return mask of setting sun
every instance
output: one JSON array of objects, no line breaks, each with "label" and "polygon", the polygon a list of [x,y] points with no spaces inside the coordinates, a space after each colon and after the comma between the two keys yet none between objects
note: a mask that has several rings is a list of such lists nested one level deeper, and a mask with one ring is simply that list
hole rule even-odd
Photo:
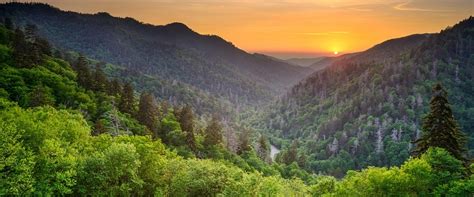
[{"label": "setting sun", "polygon": [[338,55],[340,53],[338,51],[334,51],[334,55]]}]

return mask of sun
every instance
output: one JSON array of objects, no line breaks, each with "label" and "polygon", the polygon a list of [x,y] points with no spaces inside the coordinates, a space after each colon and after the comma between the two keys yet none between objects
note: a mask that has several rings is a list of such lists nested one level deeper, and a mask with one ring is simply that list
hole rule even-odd
[{"label": "sun", "polygon": [[337,51],[332,52],[335,54],[333,55],[338,55],[340,53]]}]

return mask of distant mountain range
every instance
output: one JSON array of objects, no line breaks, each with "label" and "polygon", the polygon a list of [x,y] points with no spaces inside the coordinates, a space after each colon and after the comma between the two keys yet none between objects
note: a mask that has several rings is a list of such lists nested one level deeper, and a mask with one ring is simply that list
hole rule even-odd
[{"label": "distant mountain range", "polygon": [[411,142],[419,136],[421,131],[422,118],[428,109],[433,85],[439,82],[448,90],[450,102],[453,106],[453,111],[463,131],[469,135],[469,145],[470,155],[474,155],[474,18],[471,17],[436,34],[418,34],[386,41],[363,52],[331,58],[325,58],[309,66],[314,69],[318,67],[325,68],[314,73],[294,87],[284,96],[274,102],[255,124],[262,131],[286,140],[298,140],[301,154],[309,156],[308,169],[339,176],[348,169],[358,169],[373,165],[388,166],[401,164],[408,158],[412,147]]},{"label": "distant mountain range", "polygon": [[[112,63],[123,67],[127,70],[121,75],[148,76],[169,83],[175,84],[177,82],[200,89],[214,97],[227,100],[232,103],[243,104],[253,104],[266,101],[283,92],[312,72],[310,69],[292,65],[287,63],[263,56],[248,53],[236,47],[231,43],[213,35],[200,35],[182,23],[174,23],[162,26],[158,26],[142,23],[130,18],[122,18],[114,17],[105,12],[94,14],[84,14],[60,10],[49,5],[37,3],[8,3],[0,5],[0,18],[11,18],[15,24],[23,26],[30,24],[36,25],[41,35],[45,37],[57,47],[74,51],[81,53],[91,58]],[[146,87],[146,84],[135,84],[139,87]],[[156,90],[155,95],[162,96],[160,92]]]},{"label": "distant mountain range", "polygon": [[292,58],[284,60],[286,62],[287,62],[291,64],[298,65],[304,67],[308,67],[313,64],[322,60],[323,59],[327,58],[328,57],[320,56],[322,57],[308,58]]}]

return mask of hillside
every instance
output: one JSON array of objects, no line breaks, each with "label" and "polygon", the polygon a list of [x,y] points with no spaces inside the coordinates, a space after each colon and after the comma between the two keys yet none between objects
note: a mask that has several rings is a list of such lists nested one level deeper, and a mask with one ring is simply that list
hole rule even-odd
[{"label": "hillside", "polygon": [[[338,57],[327,67],[301,82],[267,109],[263,109],[263,105],[239,111],[239,103],[242,99],[248,102],[252,95],[238,96],[233,90],[219,89],[220,94],[185,82],[154,74],[152,69],[145,72],[127,64],[118,64],[95,59],[103,54],[87,56],[70,49],[53,46],[34,25],[17,24],[8,18],[0,18],[0,196],[227,196],[232,197],[285,196],[472,196],[474,189],[474,165],[464,154],[464,135],[457,123],[470,135],[472,152],[473,82],[473,48],[474,18],[470,18],[438,34],[409,37],[388,41],[365,52]],[[204,60],[193,59],[189,64],[216,74],[205,77],[237,77],[217,69],[225,69],[218,64],[211,68]],[[160,45],[160,49],[182,50],[178,61],[187,61],[196,54],[189,39],[185,50],[173,45]],[[279,92],[251,81],[253,90],[246,90],[248,94],[256,93],[258,101],[267,93],[271,97]],[[268,56],[255,54],[240,60],[264,64],[280,61]],[[188,28],[176,22],[163,28],[170,32],[170,38]],[[411,138],[415,139],[416,153],[412,158],[407,158]],[[240,122],[229,119],[224,112],[237,114]],[[273,162],[274,144],[282,149]],[[257,132],[245,123],[250,120],[262,132]],[[43,4],[24,4],[30,6],[52,8]],[[419,124],[423,124],[423,133],[418,137]],[[160,54],[175,59],[174,53]],[[177,76],[187,73],[176,68]],[[247,88],[238,78],[235,83]],[[100,13],[100,17],[112,18],[107,14]],[[225,50],[215,52],[227,56]],[[219,88],[229,88],[224,84],[218,84]],[[425,120],[419,117],[428,111]],[[367,165],[378,165],[391,167],[375,167]],[[86,15],[72,14],[80,18]]]},{"label": "hillside", "polygon": [[[312,182],[316,177],[294,166],[278,165],[271,166],[267,163],[249,147],[242,148],[239,143],[239,154],[234,153],[227,145],[231,143],[229,139],[224,137],[225,132],[220,119],[217,115],[210,120],[195,116],[191,107],[173,105],[165,101],[157,103],[152,95],[144,91],[136,92],[130,84],[121,82],[118,78],[106,77],[104,73],[105,69],[117,69],[115,65],[100,63],[91,70],[88,65],[97,61],[80,56],[72,62],[52,55],[52,49],[48,43],[29,28],[24,31],[5,28],[4,23],[0,26],[0,195],[65,195],[69,194],[84,195],[127,195],[149,196],[153,195],[182,196],[186,195],[205,196],[216,194],[235,196],[247,195],[252,192],[274,195],[306,195],[308,191],[306,183]],[[252,180],[259,180],[260,184],[255,184]]]},{"label": "hillside", "polygon": [[426,112],[433,84],[440,82],[448,89],[449,99],[453,105],[454,116],[459,120],[461,129],[469,135],[469,149],[472,156],[474,148],[474,68],[474,51],[472,43],[474,38],[474,18],[471,17],[437,34],[415,35],[387,41],[368,50],[334,62],[327,68],[315,73],[294,87],[284,96],[274,103],[254,125],[264,132],[285,140],[273,139],[284,147],[288,147],[291,140],[299,140],[299,155],[307,155],[305,166],[312,171],[342,176],[346,170],[363,168],[370,165],[383,166],[399,165],[407,159],[413,146],[411,142],[420,135],[422,118]]},{"label": "hillside", "polygon": [[[8,3],[0,5],[0,18],[11,18],[15,24],[23,25],[32,24],[37,26],[40,34],[49,40],[54,46],[68,50],[79,52],[92,58],[125,67],[128,71],[142,76],[146,75],[168,81],[172,83],[180,82],[210,93],[214,97],[223,98],[233,103],[242,104],[255,104],[269,99],[273,95],[280,93],[297,82],[308,74],[307,69],[255,55],[249,54],[217,36],[205,35],[198,34],[182,23],[174,23],[162,26],[144,24],[131,18],[116,18],[107,13],[85,14],[63,11],[45,4],[34,4]],[[159,92],[154,92],[158,97],[162,97]],[[142,88],[145,84],[136,84]]]},{"label": "hillside", "polygon": [[284,60],[285,61],[291,64],[297,65],[305,67],[307,67],[326,58],[328,57],[317,57],[315,58],[292,58]]}]

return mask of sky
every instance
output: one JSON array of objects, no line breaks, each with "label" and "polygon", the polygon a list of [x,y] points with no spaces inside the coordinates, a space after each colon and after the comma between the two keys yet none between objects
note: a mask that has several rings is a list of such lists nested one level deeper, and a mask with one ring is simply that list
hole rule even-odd
[{"label": "sky", "polygon": [[335,51],[341,54],[366,50],[372,46],[388,39],[400,37],[416,33],[433,33],[452,25],[474,14],[474,0],[132,0],[43,0],[42,2],[48,3],[61,9],[85,13],[107,12],[114,16],[131,17],[143,22],[160,25],[176,22],[184,23],[198,33],[218,35],[249,52],[258,52],[276,56],[281,58],[300,57],[309,57],[323,55],[334,55]]}]

